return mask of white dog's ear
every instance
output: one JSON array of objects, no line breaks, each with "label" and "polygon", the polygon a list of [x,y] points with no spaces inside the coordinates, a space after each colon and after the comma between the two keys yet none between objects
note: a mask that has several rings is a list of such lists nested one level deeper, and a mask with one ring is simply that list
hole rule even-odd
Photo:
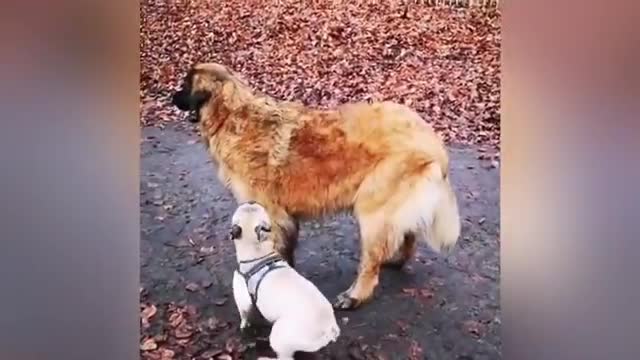
[{"label": "white dog's ear", "polygon": [[242,229],[239,225],[235,224],[233,225],[232,226],[230,232],[230,238],[231,240],[235,240],[241,237],[242,235]]},{"label": "white dog's ear", "polygon": [[255,228],[255,230],[257,237],[259,241],[263,241],[271,231],[271,225],[265,222],[260,222]]}]

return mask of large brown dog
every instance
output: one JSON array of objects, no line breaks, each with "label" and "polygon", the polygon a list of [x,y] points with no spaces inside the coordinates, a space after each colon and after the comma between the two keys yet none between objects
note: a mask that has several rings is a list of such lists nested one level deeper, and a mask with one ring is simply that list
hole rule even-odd
[{"label": "large brown dog", "polygon": [[360,223],[361,255],[357,278],[350,288],[338,296],[334,306],[340,309],[355,308],[370,298],[378,282],[380,269],[383,264],[401,266],[415,253],[416,240],[424,240],[436,251],[449,251],[457,241],[461,229],[456,198],[448,179],[448,154],[442,141],[427,123],[415,112],[405,106],[390,102],[345,104],[330,110],[312,109],[297,103],[282,102],[254,91],[235,73],[220,64],[209,63],[195,65],[187,75],[181,90],[174,94],[173,102],[180,110],[196,112],[195,122],[200,123],[203,138],[219,168],[219,178],[231,191],[238,202],[257,201],[266,207],[274,223],[273,231],[278,250],[292,265],[299,220],[344,211],[352,212]]}]

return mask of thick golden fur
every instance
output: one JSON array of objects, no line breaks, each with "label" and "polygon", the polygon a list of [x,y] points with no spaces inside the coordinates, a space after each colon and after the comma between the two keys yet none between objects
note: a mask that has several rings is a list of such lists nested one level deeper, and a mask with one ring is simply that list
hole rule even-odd
[{"label": "thick golden fur", "polygon": [[198,111],[203,138],[219,167],[219,177],[232,192],[238,202],[254,200],[265,206],[274,220],[277,249],[292,262],[298,230],[298,220],[344,211],[352,212],[359,221],[362,252],[358,276],[353,285],[339,297],[336,306],[342,308],[356,307],[371,297],[377,284],[380,267],[383,263],[404,264],[415,251],[416,239],[424,239],[437,251],[451,248],[459,237],[460,225],[456,200],[448,179],[448,154],[442,141],[428,124],[415,112],[406,106],[390,102],[345,104],[329,110],[312,109],[297,103],[281,102],[254,91],[236,74],[220,64],[199,64],[194,67],[186,79],[183,91],[192,94],[201,91],[211,95],[194,110]]}]

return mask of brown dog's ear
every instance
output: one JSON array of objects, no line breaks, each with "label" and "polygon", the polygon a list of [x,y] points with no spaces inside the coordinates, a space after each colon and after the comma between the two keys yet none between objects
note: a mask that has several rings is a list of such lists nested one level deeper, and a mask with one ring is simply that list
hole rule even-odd
[{"label": "brown dog's ear", "polygon": [[209,75],[215,80],[224,82],[232,79],[233,77],[232,72],[223,65],[215,63],[202,63],[204,64],[199,64],[194,67],[195,70],[202,71],[206,72]]}]

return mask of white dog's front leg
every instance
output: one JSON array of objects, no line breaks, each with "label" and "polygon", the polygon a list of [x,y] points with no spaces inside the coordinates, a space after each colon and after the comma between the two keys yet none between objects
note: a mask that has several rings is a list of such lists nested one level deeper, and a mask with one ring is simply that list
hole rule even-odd
[{"label": "white dog's front leg", "polygon": [[244,331],[249,325],[248,321],[244,320],[246,319],[241,319],[240,329],[243,333]]},{"label": "white dog's front leg", "polygon": [[249,324],[247,319],[248,315],[248,313],[240,311],[241,322],[240,325],[240,330],[244,330]]},{"label": "white dog's front leg", "polygon": [[241,275],[234,271],[233,280],[233,288],[234,298],[241,320],[240,325],[240,329],[243,330],[249,325],[248,319],[252,306],[252,302],[249,294],[244,280]]}]

